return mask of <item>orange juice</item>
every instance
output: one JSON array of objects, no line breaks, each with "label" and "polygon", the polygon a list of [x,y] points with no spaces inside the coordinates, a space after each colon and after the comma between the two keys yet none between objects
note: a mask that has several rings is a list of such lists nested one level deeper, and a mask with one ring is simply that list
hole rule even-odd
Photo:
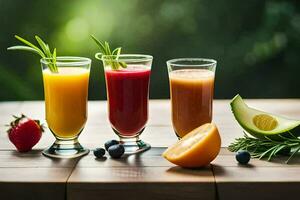
[{"label": "orange juice", "polygon": [[214,72],[206,69],[181,69],[170,72],[169,78],[170,80],[171,102],[172,106],[172,121],[174,129],[176,133],[180,138],[194,129],[206,123],[210,123],[212,119],[212,105],[214,86]]},{"label": "orange juice", "polygon": [[48,126],[54,134],[58,137],[62,139],[66,138],[71,139],[77,136],[83,129],[87,119],[87,103],[88,93],[89,71],[88,69],[77,67],[58,67],[59,73],[53,73],[48,69],[43,69],[43,76],[45,97],[46,111],[46,119]]}]

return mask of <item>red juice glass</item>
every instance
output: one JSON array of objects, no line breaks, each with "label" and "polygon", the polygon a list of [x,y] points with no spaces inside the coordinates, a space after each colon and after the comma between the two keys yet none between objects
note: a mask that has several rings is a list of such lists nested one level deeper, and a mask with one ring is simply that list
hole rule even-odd
[{"label": "red juice glass", "polygon": [[[153,57],[149,55],[129,54],[124,54],[117,56],[107,56],[103,55],[101,59],[103,62],[105,72],[106,88],[107,92],[108,108],[109,121],[113,130],[119,137],[121,142],[125,148],[125,153],[130,154],[144,151],[149,149],[150,145],[142,141],[139,137],[145,128],[148,118],[149,87],[152,61]],[[121,64],[127,67],[121,67],[120,64]]]}]

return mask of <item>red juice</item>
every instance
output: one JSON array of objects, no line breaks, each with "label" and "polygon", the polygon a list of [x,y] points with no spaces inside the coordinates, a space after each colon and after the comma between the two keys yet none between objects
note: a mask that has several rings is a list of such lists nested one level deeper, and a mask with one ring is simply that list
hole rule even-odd
[{"label": "red juice", "polygon": [[148,107],[150,70],[149,68],[137,66],[137,67],[130,66],[126,69],[118,70],[113,70],[109,69],[105,70],[105,73],[107,89],[108,109],[110,122],[114,130],[117,131],[120,136],[128,137],[132,137],[139,134],[144,128],[148,119]]}]

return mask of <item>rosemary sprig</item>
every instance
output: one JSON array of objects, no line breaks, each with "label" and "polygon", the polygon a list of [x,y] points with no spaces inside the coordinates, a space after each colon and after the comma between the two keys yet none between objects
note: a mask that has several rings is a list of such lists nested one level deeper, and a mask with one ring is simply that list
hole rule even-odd
[{"label": "rosemary sprig", "polygon": [[51,51],[48,44],[45,43],[39,36],[35,36],[35,38],[37,41],[40,47],[40,48],[21,37],[17,35],[15,35],[16,40],[17,39],[26,45],[28,46],[21,45],[15,46],[13,46],[6,49],[9,50],[20,50],[29,51],[35,53],[39,55],[43,58],[49,58],[49,69],[53,72],[57,73],[58,71],[56,64],[56,48],[54,48],[53,53]]},{"label": "rosemary sprig", "polygon": [[[101,52],[95,55],[96,59],[102,60],[102,56],[106,56],[106,61],[105,59],[106,65],[110,65],[113,70],[118,70],[121,68],[126,68],[127,66],[125,62],[118,61],[119,56],[121,53],[121,49],[123,48],[119,47],[117,48],[112,51],[111,51],[109,43],[106,41],[103,43],[98,40],[95,36],[91,35],[92,40],[95,42],[100,49]],[[100,53],[101,57],[99,58],[98,56]]]},{"label": "rosemary sprig", "polygon": [[285,162],[287,165],[293,157],[300,151],[300,139],[289,132],[290,136],[292,137],[279,136],[283,139],[281,141],[275,140],[272,139],[266,136],[265,139],[260,139],[249,136],[248,134],[244,132],[244,137],[240,138],[236,138],[234,142],[229,145],[228,150],[232,152],[236,152],[240,150],[245,150],[249,151],[252,157],[261,159],[266,157],[268,161],[269,161],[278,155],[289,155],[289,157]]}]

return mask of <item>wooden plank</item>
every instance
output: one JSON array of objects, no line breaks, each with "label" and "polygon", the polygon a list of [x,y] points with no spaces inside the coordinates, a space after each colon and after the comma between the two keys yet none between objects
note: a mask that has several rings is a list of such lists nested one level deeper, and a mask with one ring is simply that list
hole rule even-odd
[{"label": "wooden plank", "polygon": [[49,200],[53,199],[64,200],[66,192],[66,182],[76,164],[77,160],[75,159],[70,160],[64,159],[59,160],[57,159],[52,159],[42,156],[41,151],[33,151],[26,153],[19,153],[15,151],[6,151],[2,150],[0,153],[0,199],[7,199],[14,200],[25,199],[44,199]]},{"label": "wooden plank", "polygon": [[269,162],[264,159],[258,160],[260,159],[251,159],[249,163],[250,164],[245,166],[238,164],[238,163],[235,158],[235,153],[229,151],[225,148],[222,148],[218,156],[212,163],[214,165],[225,167],[249,167],[253,166],[258,167],[282,167],[286,168],[295,167],[300,167],[300,158],[299,156],[292,159],[290,163],[289,164],[285,164],[285,162],[288,158],[288,156],[281,156],[274,158],[270,161]]},{"label": "wooden plank", "polygon": [[127,167],[125,168],[132,167],[174,167],[174,165],[161,157],[162,152],[167,148],[160,148],[154,147],[150,150],[139,154],[127,156],[123,156],[122,158],[118,159],[110,159],[110,157],[107,152],[104,158],[99,159],[95,157],[92,153],[84,157],[79,160],[76,166],[76,168],[100,168],[123,167]]},{"label": "wooden plank", "polygon": [[[261,199],[282,199],[283,195],[286,199],[291,199],[298,195],[298,191],[300,186],[300,176],[299,172],[300,168],[299,158],[294,162],[288,165],[284,164],[284,160],[288,157],[282,157],[275,159],[271,162],[255,159],[251,159],[248,165],[239,165],[235,159],[235,154],[223,148],[217,158],[212,163],[213,171],[215,178],[219,199],[238,199],[242,198],[246,200]],[[280,192],[280,196],[277,192],[276,191]]]},{"label": "wooden plank", "polygon": [[[234,154],[226,150],[222,149],[220,155],[213,162],[213,168],[219,199],[255,199],[280,199],[284,198],[291,199],[298,195],[298,189],[300,185],[300,178],[296,172],[300,170],[299,159],[295,160],[289,165],[283,164],[286,157],[283,157],[275,159],[271,162],[255,159],[251,160],[249,165],[246,166],[240,165],[236,162]],[[288,116],[295,119],[300,118],[300,102],[298,98],[294,100],[247,100],[247,103],[251,106],[270,112]],[[225,146],[229,145],[235,137],[241,137],[242,135],[240,127],[236,127],[237,124],[234,120],[229,123],[230,128],[221,127],[218,123],[224,145],[224,139],[225,141]],[[230,120],[229,114],[227,117],[222,117],[225,119]],[[220,114],[214,114],[218,116],[222,119]],[[232,132],[228,132],[231,128]],[[280,192],[280,196],[277,192],[276,191]]]},{"label": "wooden plank", "polygon": [[[214,178],[210,167],[194,170],[177,167],[162,158],[161,155],[165,148],[152,148],[151,150],[139,155],[133,155],[119,159],[111,159],[108,155],[106,159],[94,159],[91,155],[83,158],[79,161],[68,181],[67,190],[67,195],[68,199],[98,199],[100,195],[102,199],[113,199],[124,198],[125,193],[126,198],[135,199],[176,199],[180,198],[189,199],[197,199],[201,196],[205,199],[215,199],[215,191]],[[174,190],[179,191],[175,193],[169,192]]]},{"label": "wooden plank", "polygon": [[298,182],[300,185],[300,175],[299,173],[300,167],[282,167],[284,166],[278,167],[258,167],[254,165],[245,166],[231,167],[226,167],[215,165],[213,165],[213,169],[216,179],[217,183],[224,182],[229,183],[233,183],[238,184],[242,182],[250,182],[248,183],[257,182]]},{"label": "wooden plank", "polygon": [[21,113],[22,113],[34,119],[38,119],[42,122],[44,123],[45,121],[45,106],[44,101],[25,101],[24,103],[23,101],[20,107],[16,112],[16,114]]},{"label": "wooden plank", "polygon": [[[267,99],[262,100],[256,99],[246,100],[249,105],[266,111],[273,112],[279,114],[288,116],[291,118],[299,118],[300,114],[300,99]],[[30,116],[42,119],[44,118],[44,101],[27,101],[25,102],[0,102],[1,116],[6,116],[7,114],[9,118],[11,114],[16,114],[22,112],[30,114]],[[149,125],[171,125],[171,115],[170,100],[150,100],[149,107]],[[107,123],[107,105],[106,101],[89,101],[88,106],[89,119],[88,123],[93,124],[98,124]],[[232,118],[232,116],[229,105],[230,100],[214,100],[214,119],[219,121],[219,118],[226,119],[227,117]]]},{"label": "wooden plank", "polygon": [[164,183],[177,182],[193,182],[198,183],[198,182],[206,184],[207,183],[213,183],[213,177],[210,168],[199,169],[195,170],[190,169],[186,169],[174,166],[172,167],[161,167],[157,166],[147,167],[132,167],[123,167],[101,168],[103,167],[76,168],[73,172],[68,181],[70,183],[83,183],[87,182],[106,183],[122,183],[137,182],[141,184],[146,183],[155,183],[160,182]]},{"label": "wooden plank", "polygon": [[[11,144],[7,136],[6,132],[8,128],[4,126],[1,125],[2,124],[9,124],[13,119],[12,115],[19,115],[22,113],[32,118],[41,120],[41,122],[45,124],[44,115],[44,102],[42,101],[28,101],[24,102],[0,102],[0,110],[1,108],[0,119],[0,150],[15,150],[15,148],[13,144]],[[49,130],[46,130],[46,133],[44,133],[42,138],[40,142],[36,145],[35,149],[43,149],[47,147],[53,141],[54,141]]]},{"label": "wooden plank", "polygon": [[7,125],[8,125],[13,118],[12,115],[18,114],[19,111],[22,103],[21,101],[19,102],[0,102],[0,150],[5,149],[13,149],[14,147],[8,140],[8,138],[6,132],[8,129]]},{"label": "wooden plank", "polygon": [[[189,170],[176,167],[126,167],[98,168],[76,168],[69,179],[67,187],[67,195],[68,199],[76,200],[77,199],[97,199],[100,195],[102,199],[113,199],[124,198],[124,191],[126,195],[126,198],[130,196],[134,199],[140,199],[142,195],[144,199],[178,199],[178,197],[184,197],[184,199],[197,199],[200,195],[205,199],[214,199],[215,194],[214,181],[212,173],[209,169],[195,170]],[[178,191],[176,194],[170,194],[173,190]]]},{"label": "wooden plank", "polygon": [[12,150],[8,150],[6,151],[0,151],[0,169],[3,168],[30,168],[34,170],[34,169],[39,168],[71,168],[75,167],[76,163],[77,163],[78,159],[53,159],[46,157],[42,155],[42,150],[33,150],[29,152],[25,153],[20,153],[16,151]]},{"label": "wooden plank", "polygon": [[[34,118],[44,119],[44,102],[0,102],[0,198],[13,199],[30,199],[30,194],[34,194],[38,199],[60,199],[65,198],[65,183],[70,175],[67,190],[67,199],[109,199],[124,198],[124,194],[131,199],[167,199],[197,199],[201,198],[216,199],[216,186],[220,199],[238,198],[249,199],[257,198],[262,199],[279,199],[280,195],[273,191],[278,191],[287,198],[294,196],[299,188],[300,177],[298,176],[299,166],[298,159],[290,165],[281,164],[284,158],[275,159],[273,163],[257,160],[251,160],[250,165],[246,167],[238,165],[232,153],[222,148],[220,155],[213,162],[214,177],[210,168],[198,170],[188,170],[177,167],[163,159],[160,155],[164,148],[154,148],[146,153],[117,160],[109,159],[103,160],[95,159],[92,153],[80,160],[71,176],[71,172],[77,161],[58,161],[43,157],[40,152],[54,141],[52,134],[48,131],[43,135],[42,139],[32,152],[25,154],[19,154],[11,150],[15,147],[9,142],[3,125],[11,119],[10,115],[23,112]],[[162,147],[169,146],[177,140],[172,130],[169,100],[151,100],[149,107],[150,111],[148,124],[141,138],[148,142],[154,147]],[[106,101],[90,101],[89,106],[89,115],[87,124],[79,139],[82,144],[89,148],[101,147],[109,139],[117,138],[110,127],[107,117]],[[231,113],[228,100],[215,100],[214,105],[214,115],[213,119],[219,128],[221,134],[223,146],[227,146],[236,137],[242,136],[242,130],[234,119]],[[300,119],[300,99],[293,100],[246,100],[249,105],[264,110]],[[6,191],[16,191],[11,195]]]},{"label": "wooden plank", "polygon": [[214,188],[213,184],[193,183],[186,183],[176,182],[165,184],[167,183],[146,183],[142,184],[138,183],[104,183],[106,184],[89,182],[84,184],[78,183],[72,183],[68,184],[67,195],[67,200],[99,200],[97,199],[106,200],[126,199],[135,200],[176,200],[180,199],[189,200],[197,200],[201,199],[214,200],[215,198]]},{"label": "wooden plank", "polygon": [[[79,138],[79,142],[85,147],[93,149],[99,147],[103,147],[104,143],[109,140],[114,139],[118,139],[117,135],[114,133],[109,125],[95,126],[92,125],[85,127]],[[177,138],[173,132],[172,128],[167,126],[163,127],[150,126],[145,129],[140,138],[149,143],[153,146],[161,147],[168,146],[172,144],[177,141]],[[44,149],[51,145],[55,140],[55,139],[51,132],[47,129],[39,142],[33,149],[37,150]],[[15,150],[14,144],[11,144],[7,136],[5,127],[0,128],[0,150]],[[156,138],[160,138],[159,140]]]},{"label": "wooden plank", "polygon": [[12,200],[27,199],[59,199],[64,200],[66,192],[66,182],[76,164],[79,159],[52,159],[45,157],[41,154],[41,150],[34,150],[27,153],[20,153],[14,150],[0,150],[0,199],[8,199]]},{"label": "wooden plank", "polygon": [[297,196],[299,192],[300,182],[300,175],[299,173],[300,167],[259,167],[252,165],[249,167],[230,167],[218,166],[214,165],[213,168],[218,194],[220,200],[235,199],[239,199],[241,198],[246,200],[261,199],[267,200],[270,199],[282,199],[283,197],[287,199],[293,199]]},{"label": "wooden plank", "polygon": [[64,200],[66,191],[65,190],[65,185],[66,181],[69,176],[72,169],[70,168],[28,168],[0,168],[0,198],[3,199],[17,200],[42,199],[50,200],[53,199]]},{"label": "wooden plank", "polygon": [[[149,104],[149,121],[144,133],[142,135],[143,138],[154,146],[168,146],[176,141],[172,128],[170,110],[170,100],[151,100]],[[107,119],[107,105],[106,101],[89,101],[89,117],[85,128],[80,138],[83,144],[93,148],[109,139],[116,137],[110,128],[110,125]],[[228,100],[214,100],[214,115],[213,119],[219,128],[222,139],[222,146],[228,146],[233,139],[242,135],[242,130],[234,119],[231,113]],[[290,100],[284,99],[282,100],[247,100],[247,103],[252,106],[268,111],[288,116],[292,118],[300,118],[300,99],[294,99]],[[11,113],[20,113],[22,112],[32,117],[44,120],[44,102],[42,101],[29,102],[19,103],[0,103],[4,109],[8,105],[9,109],[5,109]],[[42,149],[50,145],[55,140],[49,130],[44,135],[42,141],[35,147]],[[13,146],[5,139],[6,135],[4,134],[0,134],[0,149],[13,149]],[[10,121],[10,116],[6,114],[0,114],[3,116],[9,117],[3,124]],[[0,132],[5,132],[5,128],[0,126]]]},{"label": "wooden plank", "polygon": [[66,182],[66,181],[72,170],[72,168],[58,168],[54,167],[50,168],[38,168],[40,167],[34,168],[26,168],[26,167],[19,169],[21,168],[15,168],[9,167],[11,168],[0,168],[0,182],[5,182],[10,183],[8,182],[25,183],[33,182],[44,183],[42,182],[48,183],[46,182],[62,183]]},{"label": "wooden plank", "polygon": [[[79,140],[82,144],[82,145],[86,146],[90,148],[103,147],[104,143],[109,140],[114,139],[118,139],[117,135],[116,135],[108,124],[107,125],[99,126],[90,126],[86,127],[80,136]],[[149,143],[154,147],[163,147],[168,146],[172,144],[177,141],[177,138],[174,133],[172,127],[168,126],[147,126],[142,134],[141,134],[140,138]]]},{"label": "wooden plank", "polygon": [[0,198],[2,199],[17,200],[53,200],[53,199],[58,200],[65,200],[65,183],[49,183],[31,182],[25,183],[27,184],[12,182],[14,183],[8,182],[0,182]]},{"label": "wooden plank", "polygon": [[[106,101],[90,101],[89,104],[89,115],[88,120],[86,126],[79,139],[82,144],[87,147],[94,148],[98,147],[108,140],[117,137],[113,132],[111,128],[107,118],[106,107]],[[175,142],[176,138],[174,134],[171,126],[164,126],[152,127],[151,122],[142,135],[145,140],[154,145],[160,146],[164,146],[169,145]],[[44,101],[27,101],[14,108],[10,108],[12,113],[23,113],[33,118],[39,119],[46,124],[45,120],[44,105]],[[51,145],[55,141],[54,137],[50,131],[47,128],[41,140],[33,149],[44,149]],[[0,150],[11,150],[16,149],[9,141],[5,133],[7,128],[2,126],[0,128],[0,137]],[[154,103],[155,110],[160,104],[161,101],[154,101],[160,103]],[[5,123],[10,123],[8,122],[12,119],[10,115]],[[159,137],[163,140],[157,140],[156,137]],[[4,103],[0,103],[1,105],[7,105]]]},{"label": "wooden plank", "polygon": [[[230,109],[228,100],[215,100],[213,112],[214,114],[213,121],[218,125],[222,138],[222,146],[226,146],[236,137],[241,136],[242,130],[234,119]],[[170,135],[169,138],[172,138],[173,132],[171,121],[170,106],[170,100],[151,100],[149,104],[149,121],[146,127],[161,127],[168,131],[168,133],[164,132],[160,136]],[[300,99],[285,99],[275,100],[269,99],[271,100],[246,100],[249,105],[268,111],[288,116],[291,118],[300,118]],[[110,126],[107,117],[107,105],[106,101],[89,101],[89,114],[87,124],[82,136],[85,135],[90,126],[93,130],[88,132],[89,135],[96,134],[106,135],[105,131],[107,131],[114,136],[108,127]],[[22,112],[39,119],[44,119],[44,103],[35,101],[31,102],[24,102],[20,109],[15,109],[15,112],[11,111],[13,113],[18,113]],[[149,133],[149,138],[154,142],[150,142],[155,146],[166,146],[169,145],[168,140],[158,140],[154,136],[152,137],[153,132],[146,128],[145,133],[141,134],[143,136]],[[53,138],[49,131],[46,135],[50,135],[49,139]],[[46,148],[46,145],[44,145],[40,147]],[[0,148],[3,146],[0,142]],[[96,133],[94,130],[97,129]]]},{"label": "wooden plank", "polygon": [[18,111],[20,109],[22,102],[17,102],[11,101],[13,102],[0,102],[0,127],[2,127],[7,124],[9,124],[10,120],[12,119],[12,115],[17,114],[19,114],[14,111]]},{"label": "wooden plank", "polygon": [[250,200],[256,199],[267,200],[272,200],[293,199],[297,199],[299,195],[299,186],[300,186],[299,182],[244,182],[230,183],[224,182],[220,183],[221,182],[217,183],[218,197],[219,200],[237,199]]},{"label": "wooden plank", "polygon": [[2,151],[0,153],[0,199],[8,199],[12,200],[27,199],[44,199],[49,200],[53,199],[64,200],[66,192],[66,182],[76,164],[77,160],[75,159],[70,160],[64,159],[59,160],[55,159],[50,159],[42,156],[40,151],[34,151],[27,153],[19,153],[15,151]]},{"label": "wooden plank", "polygon": [[[79,142],[84,146],[88,148],[94,149],[94,148],[103,146],[106,141],[113,139],[118,139],[117,135],[113,132],[109,124],[104,125],[90,125],[85,127],[79,138]],[[168,146],[176,142],[177,138],[173,132],[172,127],[168,126],[147,126],[145,130],[141,135],[141,139],[149,143],[153,146],[162,147]],[[46,148],[52,144],[55,140],[55,139],[51,132],[47,128],[46,131],[42,136],[41,140],[39,142],[33,149],[37,150]],[[13,150],[16,148],[10,142],[6,133],[6,127],[0,127],[0,150]]]}]

